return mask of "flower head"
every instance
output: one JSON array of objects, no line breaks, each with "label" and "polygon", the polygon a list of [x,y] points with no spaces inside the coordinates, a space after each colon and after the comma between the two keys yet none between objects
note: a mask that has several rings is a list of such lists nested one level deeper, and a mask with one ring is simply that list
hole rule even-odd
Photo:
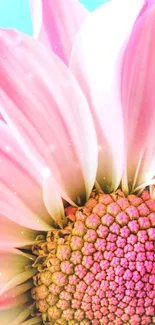
[{"label": "flower head", "polygon": [[139,0],[113,0],[102,6],[90,15],[78,2],[71,0],[64,1],[59,0],[53,5],[47,0],[37,1],[31,1],[34,27],[34,36],[37,40],[13,30],[0,29],[0,97],[2,120],[0,120],[1,164],[1,222],[0,255],[3,262],[0,268],[0,319],[3,325],[28,325],[32,324],[63,325],[72,324],[91,325],[150,325],[154,323],[155,307],[155,177],[155,94],[154,90],[155,74],[155,45],[153,41],[155,32],[155,2]]}]

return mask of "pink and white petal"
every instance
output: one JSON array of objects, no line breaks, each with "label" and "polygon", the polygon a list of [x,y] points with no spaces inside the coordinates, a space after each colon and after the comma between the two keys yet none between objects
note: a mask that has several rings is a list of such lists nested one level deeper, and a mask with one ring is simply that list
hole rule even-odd
[{"label": "pink and white petal", "polygon": [[[33,32],[33,37],[37,39],[40,33],[40,31],[42,27],[42,13],[43,15],[42,8],[43,10],[42,5],[42,0],[29,0],[29,3],[31,15],[32,24]],[[45,43],[45,39],[43,42]]]},{"label": "pink and white petal", "polygon": [[42,325],[43,323],[42,322],[42,318],[39,316],[35,316],[37,317],[34,317],[19,324],[22,325]]},{"label": "pink and white petal", "polygon": [[32,268],[31,267],[35,259],[31,254],[24,253],[15,248],[9,249],[1,249],[0,247],[0,255],[1,261],[3,261],[4,262],[0,264],[0,295],[4,294],[4,293],[13,288],[25,282],[30,279],[32,275],[36,274],[36,270]]},{"label": "pink and white petal", "polygon": [[50,228],[50,224],[52,224],[52,220],[45,207],[42,196],[42,192],[41,183],[42,181],[40,173],[38,173],[30,162],[27,158],[17,142],[7,124],[0,120],[0,150],[1,148],[0,157],[0,177],[1,181],[0,190],[1,212],[3,215],[9,218],[19,224],[23,226],[37,230],[47,230]]},{"label": "pink and white petal", "polygon": [[26,305],[23,305],[23,309],[22,310],[18,315],[19,316],[15,316],[17,317],[13,319],[12,324],[13,325],[21,325],[21,323],[28,319],[29,315],[30,317],[31,312],[31,308],[28,304],[24,304]]},{"label": "pink and white petal", "polygon": [[5,122],[4,118],[2,116],[0,112],[0,120],[4,122]]},{"label": "pink and white petal", "polygon": [[0,217],[0,248],[7,248],[18,247],[22,247],[34,244],[35,242],[35,238],[37,237],[38,233],[37,231],[23,227],[4,216],[2,214]]},{"label": "pink and white petal", "polygon": [[153,199],[151,200],[155,200],[155,178],[154,181],[154,185],[151,185],[150,188],[150,197]]},{"label": "pink and white petal", "polygon": [[155,64],[155,45],[154,41],[155,29],[155,5],[146,10],[143,14],[137,21],[134,27],[125,53],[122,75],[122,98],[124,111],[125,131],[127,154],[127,173],[126,171],[129,186],[132,185],[132,189],[139,187],[141,184],[145,183],[149,184],[155,173],[155,95],[154,89],[155,79],[155,72],[154,68]]},{"label": "pink and white petal", "polygon": [[77,0],[57,0],[53,2],[50,0],[30,0],[30,6],[32,14],[33,26],[33,33],[34,37],[36,37],[58,55],[66,64],[68,63],[73,43],[76,35],[81,25],[89,14],[88,10]]},{"label": "pink and white petal", "polygon": [[0,148],[2,148],[2,151],[6,153],[10,158],[10,160],[14,160],[18,162],[19,165],[23,166],[23,168],[35,181],[38,185],[42,186],[42,178],[40,174],[36,170],[24,153],[22,149],[19,145],[14,136],[12,131],[9,128],[7,124],[0,120]]},{"label": "pink and white petal", "polygon": [[155,4],[155,0],[146,0],[146,1],[148,5],[148,7],[149,7]]},{"label": "pink and white petal", "polygon": [[16,287],[17,285],[21,284],[31,278],[31,273],[32,275],[36,273],[35,269],[31,268],[32,263],[33,263],[35,258],[31,255],[26,253],[24,253],[16,249],[0,249],[0,259],[4,262],[0,264],[0,295],[9,290]]},{"label": "pink and white petal", "polygon": [[87,102],[77,82],[69,70],[57,56],[52,53],[50,54],[42,44],[25,35],[22,35],[14,31],[1,30],[1,44],[0,48],[1,56],[0,67],[2,84],[0,93],[1,103],[1,111],[16,138],[20,143],[27,156],[31,161],[39,173],[42,175],[45,169],[50,168],[52,176],[56,183],[61,190],[59,194],[65,199],[69,198],[76,203],[77,197],[88,197],[94,184],[96,175],[97,161],[97,148],[96,135],[93,122]]},{"label": "pink and white petal", "polygon": [[[50,171],[49,172],[45,177],[43,183],[43,195],[44,201],[46,208],[50,215],[52,215],[58,225],[61,227],[63,226],[64,208],[62,199],[61,198],[56,190],[56,185],[55,185],[52,177]],[[53,210],[53,205],[55,205],[55,209],[54,214],[53,213],[52,208]],[[57,202],[57,207],[56,205]],[[52,192],[52,196],[51,194]]]},{"label": "pink and white petal", "polygon": [[13,324],[13,322],[18,315],[22,312],[23,308],[23,306],[19,306],[19,307],[14,308],[8,311],[8,310],[1,311],[0,314],[0,324],[6,325]]},{"label": "pink and white petal", "polygon": [[5,184],[0,184],[0,195],[1,213],[6,217],[22,226],[33,229],[38,230],[49,230],[50,228],[51,227],[39,220],[39,217],[30,210],[24,203],[16,193],[17,192],[13,193]]},{"label": "pink and white petal", "polygon": [[33,286],[34,285],[32,280],[28,280],[26,283],[19,285],[12,289],[8,291],[1,295],[0,296],[0,310],[10,309],[11,308],[15,307],[20,306],[20,305],[32,300],[32,298],[30,295],[30,290]]},{"label": "pink and white petal", "polygon": [[13,288],[14,288],[20,284],[25,282],[33,277],[37,272],[37,270],[33,268],[30,268],[15,276],[9,281],[7,283],[3,283],[5,284],[1,287],[0,295],[2,295],[6,292]]},{"label": "pink and white petal", "polygon": [[24,253],[20,251],[17,249],[1,249],[0,251],[1,261],[3,261],[4,262],[0,264],[0,277],[1,281],[0,283],[3,284],[8,281],[21,272],[23,272],[25,269],[25,265],[30,265],[33,263],[34,259],[34,257],[30,254]]},{"label": "pink and white petal", "polygon": [[120,83],[121,71],[122,55],[134,23],[144,3],[144,0],[113,0],[101,6],[88,17],[86,21],[82,26],[76,38],[71,57],[70,67],[77,78],[87,98],[92,111],[98,135],[99,153],[99,165],[97,179],[98,183],[103,186],[107,184],[115,190],[119,184],[122,176],[124,161],[124,140],[122,109],[120,91]]},{"label": "pink and white petal", "polygon": [[16,292],[16,287],[9,291],[12,291],[12,293],[10,296],[9,292],[7,292],[0,296],[0,313],[2,309],[3,310],[9,310],[18,306],[23,305],[23,304],[28,302],[32,299],[30,291],[17,296],[14,296],[14,292]]}]

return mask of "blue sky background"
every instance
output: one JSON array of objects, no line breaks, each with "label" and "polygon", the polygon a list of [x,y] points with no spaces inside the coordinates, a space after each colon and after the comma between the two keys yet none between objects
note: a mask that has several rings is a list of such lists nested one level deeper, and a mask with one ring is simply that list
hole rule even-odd
[{"label": "blue sky background", "polygon": [[[30,12],[28,0],[0,0],[0,27],[11,28],[15,28],[23,32],[27,33],[31,35],[32,33],[32,28],[30,16]],[[107,1],[108,0],[80,0],[80,2],[84,4],[90,11],[92,11],[97,7]]]}]

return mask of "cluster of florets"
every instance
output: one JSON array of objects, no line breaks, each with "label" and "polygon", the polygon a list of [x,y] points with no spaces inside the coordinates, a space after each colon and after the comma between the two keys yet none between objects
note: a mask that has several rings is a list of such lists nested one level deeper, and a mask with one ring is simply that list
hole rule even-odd
[{"label": "cluster of florets", "polygon": [[47,238],[45,242],[33,248],[33,251],[38,257],[35,264],[38,268],[38,272],[34,279],[35,286],[32,290],[32,295],[34,299],[38,313],[42,314],[44,324],[53,325],[125,325],[151,325],[155,324],[155,202],[150,199],[148,191],[144,191],[140,198],[135,195],[126,196],[119,190],[111,194],[106,194],[93,191],[91,197],[83,207],[76,209],[72,207],[66,208],[66,213],[68,220],[66,227],[62,230],[55,230],[47,234]]}]

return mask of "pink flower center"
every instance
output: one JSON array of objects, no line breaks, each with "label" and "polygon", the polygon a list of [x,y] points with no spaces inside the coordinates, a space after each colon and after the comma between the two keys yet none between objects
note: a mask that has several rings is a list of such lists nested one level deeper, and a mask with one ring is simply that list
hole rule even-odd
[{"label": "pink flower center", "polygon": [[68,218],[68,224],[65,229],[48,233],[47,240],[39,245],[38,250],[38,255],[42,257],[42,261],[38,268],[38,274],[34,276],[34,280],[35,286],[32,291],[32,295],[36,303],[37,312],[41,314],[45,324],[73,324],[85,325],[89,324],[96,325],[122,325],[126,324],[133,325],[149,325],[155,323],[155,202],[151,200],[147,191],[144,191],[141,197],[130,195],[126,198],[122,192],[118,189],[117,193],[108,194],[100,193],[93,191],[91,197],[84,207],[76,209],[71,207],[66,208],[66,214]]}]

